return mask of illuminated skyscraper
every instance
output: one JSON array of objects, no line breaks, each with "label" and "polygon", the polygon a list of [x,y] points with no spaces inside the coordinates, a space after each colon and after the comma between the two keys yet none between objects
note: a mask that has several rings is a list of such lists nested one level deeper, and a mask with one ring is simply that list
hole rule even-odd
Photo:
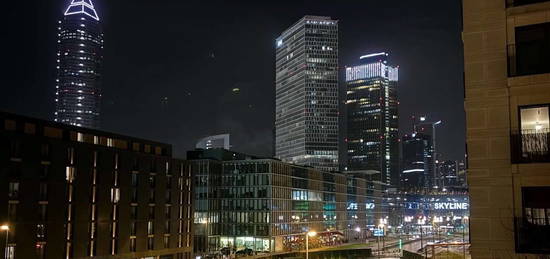
[{"label": "illuminated skyscraper", "polygon": [[338,169],[338,21],[334,20],[329,17],[305,16],[281,34],[276,41],[276,108],[275,131],[275,153],[276,157],[286,162],[310,166],[329,171]]},{"label": "illuminated skyscraper", "polygon": [[100,121],[101,79],[101,68],[103,44],[103,35],[99,18],[91,0],[72,0],[58,26],[58,48],[57,57],[56,102],[55,121],[71,125],[92,128],[99,128]]},{"label": "illuminated skyscraper", "polygon": [[379,171],[382,182],[392,186],[398,186],[399,180],[398,112],[397,90],[398,74],[398,68],[387,64],[388,53],[376,53],[368,55],[361,56],[359,65],[346,68],[347,99],[346,103],[347,111],[347,130],[348,160],[347,169],[351,171],[368,170]]}]

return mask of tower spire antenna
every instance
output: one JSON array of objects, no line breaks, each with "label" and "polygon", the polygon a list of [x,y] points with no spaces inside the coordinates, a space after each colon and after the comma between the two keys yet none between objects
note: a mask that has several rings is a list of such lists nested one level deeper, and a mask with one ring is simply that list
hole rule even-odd
[{"label": "tower spire antenna", "polygon": [[66,16],[78,14],[84,14],[96,20],[97,21],[99,21],[99,16],[98,16],[94,6],[92,0],[71,0],[70,4],[67,8],[64,14]]}]

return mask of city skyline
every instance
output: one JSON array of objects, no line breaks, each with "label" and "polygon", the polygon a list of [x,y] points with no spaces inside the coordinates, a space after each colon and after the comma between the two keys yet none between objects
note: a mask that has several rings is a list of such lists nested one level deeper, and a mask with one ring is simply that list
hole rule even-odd
[{"label": "city skyline", "polygon": [[[192,20],[183,24],[167,15],[162,17],[154,16],[161,10],[192,15],[183,7],[212,8],[214,3],[202,4],[191,2],[187,5],[171,2],[147,6],[137,3],[125,12],[127,4],[122,1],[107,5],[102,1],[94,3],[99,12],[104,14],[104,29],[112,34],[106,33],[104,84],[103,129],[175,144],[175,152],[180,156],[193,147],[195,141],[205,135],[226,132],[231,133],[235,150],[267,156],[271,154],[274,89],[273,61],[276,35],[306,14],[329,15],[341,21],[341,52],[339,64],[348,64],[359,54],[387,50],[392,53],[392,62],[406,69],[402,76],[404,97],[401,101],[401,125],[412,114],[427,114],[431,117],[451,121],[441,128],[441,153],[450,159],[460,159],[464,154],[461,99],[461,75],[450,70],[461,71],[460,21],[435,24],[429,20],[441,19],[442,14],[425,11],[425,18],[419,20],[407,12],[394,14],[412,18],[410,31],[432,37],[441,37],[454,48],[448,55],[449,44],[434,45],[409,34],[383,33],[376,41],[359,31],[379,30],[366,25],[375,22],[377,15],[366,17],[344,5],[334,8],[323,3],[310,8],[307,3],[297,5],[283,16],[277,13],[277,9],[262,5],[247,5],[245,10],[235,9],[235,14],[252,11],[252,17],[239,21],[226,14],[218,14],[212,20],[200,25]],[[42,53],[46,48],[33,48],[33,41],[52,45],[55,41],[49,33],[54,30],[63,8],[54,8],[48,3],[20,3],[10,3],[10,17],[16,17],[22,10],[45,9],[22,25],[33,33],[23,34],[23,38],[30,39],[27,45],[13,47],[35,49],[29,53],[21,52],[33,61],[27,65],[38,71],[32,73],[17,71],[11,73],[25,79],[19,88],[8,89],[8,96],[17,97],[3,100],[0,109],[48,119],[53,112],[53,104],[38,97],[53,96],[52,64],[56,61],[52,54]],[[188,31],[188,35],[211,39],[213,35],[205,34],[205,30],[214,32],[222,40],[198,46],[187,37],[169,34],[179,23],[181,28],[175,31]],[[171,42],[166,49],[147,38],[140,37],[143,41],[138,41],[137,27],[149,31],[156,26],[161,30],[151,36],[179,43],[177,48]],[[438,8],[446,14],[460,17],[460,6],[434,5],[425,4],[431,8]],[[215,81],[188,65],[193,62],[204,71],[221,71]],[[376,7],[385,12],[392,10],[389,3],[358,4],[356,7]],[[227,62],[239,56],[253,66],[242,64],[226,69]],[[429,98],[419,104],[411,96],[426,96],[429,91],[439,97]],[[192,107],[201,107],[189,113],[190,119],[172,119]],[[250,38],[249,48],[243,53],[236,43]],[[402,22],[397,21],[387,24],[389,30],[405,26]],[[210,107],[199,101],[207,96],[217,104]],[[258,37],[251,38],[240,30],[258,31]],[[403,10],[410,9],[409,3],[394,1]],[[141,15],[156,17],[145,23],[137,18]],[[458,96],[454,101],[442,102],[444,96]],[[151,119],[151,126],[141,124],[139,118]],[[36,90],[37,96],[27,96],[24,91]],[[442,69],[436,74],[426,72],[436,67]],[[5,79],[10,85],[16,81],[15,76]],[[48,21],[37,26],[33,19]],[[213,115],[209,120],[200,119],[205,114]],[[418,54],[407,51],[412,44]],[[16,30],[9,30],[10,35],[20,35]],[[249,24],[252,19],[260,22],[255,26]],[[174,50],[175,56],[166,52],[170,47]],[[252,115],[256,123],[249,123]],[[139,58],[130,57],[139,52]],[[67,3],[59,0],[60,6]],[[188,49],[197,49],[192,54]],[[340,82],[340,91],[345,87]],[[344,68],[340,66],[340,77]],[[153,87],[159,91],[150,92]],[[223,8],[224,3],[216,3]],[[14,59],[15,64],[23,65]]]}]

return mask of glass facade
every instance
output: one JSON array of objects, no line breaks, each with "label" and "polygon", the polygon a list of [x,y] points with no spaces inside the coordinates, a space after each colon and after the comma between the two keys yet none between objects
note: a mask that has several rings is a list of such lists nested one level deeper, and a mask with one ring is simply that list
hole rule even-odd
[{"label": "glass facade", "polygon": [[195,178],[195,253],[206,253],[226,249],[237,251],[248,248],[258,252],[286,251],[303,248],[303,233],[311,230],[320,233],[318,242],[326,245],[337,240],[363,239],[370,235],[369,226],[374,226],[380,202],[380,191],[364,179],[353,177],[342,173],[321,171],[269,159],[220,161],[212,160],[198,160],[192,161]]},{"label": "glass facade", "polygon": [[276,41],[276,108],[275,131],[275,153],[276,157],[286,162],[310,166],[327,171],[338,170],[338,22],[328,17],[306,16],[281,34]]},{"label": "glass facade", "polygon": [[58,25],[58,42],[56,92],[55,100],[56,104],[55,121],[71,125],[89,128],[99,128],[101,89],[100,85],[103,44],[103,35],[97,14],[91,1],[79,1],[73,0],[67,9],[63,18]]},{"label": "glass facade", "polygon": [[397,85],[398,79],[398,68],[387,65],[387,53],[376,53],[360,57],[360,65],[346,68],[347,99],[346,103],[348,120],[347,125],[347,134],[348,158],[347,169],[351,171],[372,170],[380,172],[380,181],[388,185],[397,186],[399,182],[399,177],[398,114]]}]

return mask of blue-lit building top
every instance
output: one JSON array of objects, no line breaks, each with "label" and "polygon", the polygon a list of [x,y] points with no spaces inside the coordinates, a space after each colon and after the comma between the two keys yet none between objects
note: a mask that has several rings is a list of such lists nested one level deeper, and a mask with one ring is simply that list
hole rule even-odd
[{"label": "blue-lit building top", "polygon": [[398,73],[398,67],[387,65],[388,53],[383,52],[361,56],[358,65],[346,68],[346,74],[347,98],[346,102],[347,114],[347,154],[348,158],[347,169],[351,171],[372,170],[380,172],[380,181],[390,186],[398,186],[399,182],[398,109],[397,91]]},{"label": "blue-lit building top", "polygon": [[56,102],[55,121],[71,125],[92,128],[99,128],[100,120],[101,80],[101,70],[103,43],[103,35],[99,17],[91,0],[73,0],[65,10],[63,18],[58,23],[58,41],[56,91],[55,102]]}]

